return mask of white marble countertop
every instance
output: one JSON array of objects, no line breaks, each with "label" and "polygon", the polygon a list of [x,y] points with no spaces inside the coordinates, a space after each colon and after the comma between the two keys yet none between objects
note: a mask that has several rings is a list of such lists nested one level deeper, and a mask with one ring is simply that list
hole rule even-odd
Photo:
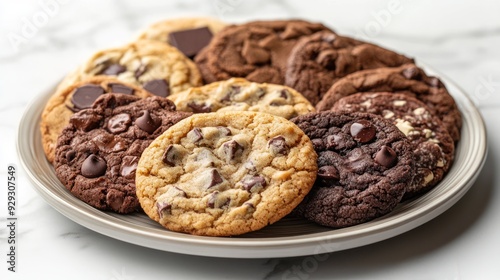
[{"label": "white marble countertop", "polygon": [[[0,251],[2,262],[0,266],[0,279],[226,279],[500,279],[499,253],[500,249],[500,177],[495,171],[500,161],[500,151],[496,143],[500,140],[500,130],[495,127],[500,107],[500,1],[407,1],[403,0],[377,1],[280,1],[258,0],[115,1],[26,0],[22,1],[1,1],[0,8],[0,179],[2,186],[0,206]],[[426,224],[391,239],[367,246],[329,254],[327,258],[313,264],[307,264],[307,257],[271,259],[227,259],[191,256],[154,250],[119,241],[94,232],[71,221],[52,208],[35,191],[20,164],[15,148],[17,127],[25,106],[41,91],[51,86],[96,50],[126,43],[148,24],[166,18],[198,15],[214,16],[230,22],[242,22],[247,20],[297,17],[323,22],[342,34],[350,35],[391,47],[430,65],[454,81],[469,94],[483,115],[488,131],[489,153],[485,166],[471,190],[449,210]],[[7,166],[11,163],[16,164],[19,172],[18,185],[17,272],[13,273],[7,270],[8,241],[6,188]]]}]

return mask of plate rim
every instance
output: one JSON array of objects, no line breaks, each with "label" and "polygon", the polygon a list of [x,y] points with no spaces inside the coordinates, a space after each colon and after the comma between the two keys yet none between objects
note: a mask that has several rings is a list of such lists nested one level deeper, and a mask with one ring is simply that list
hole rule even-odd
[{"label": "plate rim", "polygon": [[[419,61],[418,66],[424,69],[426,73],[436,75],[442,80],[455,100],[458,106],[468,110],[461,110],[463,120],[471,118],[481,125],[473,127],[480,135],[474,135],[477,139],[476,156],[473,160],[473,165],[467,170],[474,175],[462,178],[460,187],[456,187],[446,195],[439,196],[440,200],[435,200],[421,207],[419,211],[409,212],[410,216],[399,215],[389,222],[382,223],[385,216],[370,222],[351,227],[340,229],[335,229],[314,233],[283,237],[253,237],[249,238],[233,237],[228,238],[197,236],[173,232],[163,229],[151,229],[144,231],[139,226],[129,222],[125,223],[119,223],[119,219],[87,205],[75,205],[59,196],[44,185],[39,175],[35,174],[27,161],[28,151],[22,147],[24,142],[29,144],[29,139],[23,139],[25,132],[34,126],[39,134],[39,120],[44,107],[39,102],[45,103],[57,85],[52,86],[36,95],[26,107],[20,120],[17,133],[16,149],[22,166],[37,193],[42,196],[48,204],[69,219],[87,228],[104,235],[126,242],[145,247],[171,252],[202,256],[234,258],[259,258],[300,256],[338,251],[363,246],[391,238],[415,228],[435,218],[456,203],[472,186],[484,165],[487,155],[488,147],[485,122],[480,112],[465,91],[448,77]],[[33,110],[40,112],[35,115],[37,121],[30,126],[25,123],[32,121]],[[43,161],[46,157],[42,152]],[[31,152],[35,147],[30,147]]]}]

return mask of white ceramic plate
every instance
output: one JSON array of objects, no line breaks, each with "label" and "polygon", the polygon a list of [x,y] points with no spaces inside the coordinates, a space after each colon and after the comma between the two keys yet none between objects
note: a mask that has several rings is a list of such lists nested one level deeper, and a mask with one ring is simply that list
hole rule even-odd
[{"label": "white ceramic plate", "polygon": [[[255,258],[288,257],[338,251],[365,245],[387,239],[412,229],[438,216],[458,201],[473,184],[483,165],[487,152],[486,133],[483,121],[480,114],[462,90],[441,75],[439,75],[455,99],[463,115],[463,125],[461,139],[456,149],[455,163],[443,181],[431,191],[414,200],[402,203],[392,212],[378,219],[359,225],[342,229],[332,229],[319,226],[303,220],[286,218],[259,231],[236,237],[202,237],[168,231],[160,226],[143,214],[121,215],[101,211],[89,206],[72,196],[58,180],[52,167],[45,158],[41,143],[39,128],[40,116],[47,100],[53,92],[53,88],[42,93],[27,107],[19,126],[17,147],[21,161],[35,188],[46,201],[58,211],[70,219],[90,229],[113,238],[139,245],[166,251],[195,255],[237,258]],[[437,74],[428,67],[423,67],[431,74]]]}]

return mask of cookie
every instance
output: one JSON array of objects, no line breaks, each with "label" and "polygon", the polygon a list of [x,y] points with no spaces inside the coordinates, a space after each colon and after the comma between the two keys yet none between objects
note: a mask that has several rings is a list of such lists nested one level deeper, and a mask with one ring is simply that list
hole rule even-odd
[{"label": "cookie", "polygon": [[460,132],[462,121],[460,112],[453,98],[449,93],[444,85],[438,78],[426,75],[423,70],[412,64],[407,64],[400,67],[392,68],[382,68],[360,71],[349,75],[335,82],[322,99],[316,106],[317,111],[329,110],[340,98],[360,92],[383,92],[404,93],[416,98],[426,104],[429,108],[432,114],[441,119],[454,141],[460,140]]},{"label": "cookie", "polygon": [[427,106],[419,100],[404,94],[384,93],[360,93],[342,98],[333,106],[332,111],[355,112],[365,112],[375,114],[381,116],[395,124],[408,138],[413,145],[412,149],[414,154],[416,173],[412,184],[408,185],[404,198],[405,199],[409,198],[427,191],[439,183],[450,167],[453,161],[454,155],[454,142],[446,129],[440,120],[431,114]]},{"label": "cookie", "polygon": [[144,152],[138,164],[136,180],[138,197],[142,207],[148,216],[170,230],[198,235],[221,236],[233,236],[260,229],[279,220],[290,212],[304,197],[309,191],[315,180],[317,170],[316,163],[316,154],[308,137],[293,123],[283,118],[264,113],[250,112],[220,112],[216,113],[195,114],[173,126],[155,140]]},{"label": "cookie", "polygon": [[138,40],[154,40],[168,43],[182,51],[186,56],[192,58],[204,47],[209,43],[213,35],[223,29],[226,25],[226,23],[213,18],[198,17],[200,18],[181,18],[165,20],[151,25],[139,35]]},{"label": "cookie", "polygon": [[42,137],[42,145],[47,159],[52,163],[54,160],[57,138],[63,129],[68,123],[71,116],[75,112],[91,107],[92,103],[100,96],[107,93],[120,93],[134,95],[143,98],[153,95],[140,87],[117,80],[107,76],[95,76],[72,85],[55,93],[48,101],[41,116],[40,129]]},{"label": "cookie", "polygon": [[376,218],[392,211],[402,198],[405,192],[407,185],[411,183],[414,175],[414,162],[411,143],[399,129],[389,121],[379,116],[365,113],[340,113],[329,111],[308,114],[292,119],[310,138],[318,155],[318,172],[317,179],[313,188],[305,199],[297,208],[296,213],[319,224],[331,227],[338,228],[356,225]]},{"label": "cookie", "polygon": [[74,196],[97,209],[113,211],[119,213],[130,213],[140,209],[135,190],[135,173],[138,161],[144,149],[159,135],[175,123],[192,114],[185,112],[175,111],[175,105],[167,99],[155,96],[142,99],[136,96],[121,94],[105,94],[97,99],[91,108],[76,113],[70,118],[69,125],[63,129],[57,143],[54,165],[57,177]]},{"label": "cookie", "polygon": [[254,83],[241,78],[233,78],[226,81],[216,82],[200,87],[192,88],[180,93],[167,97],[174,102],[178,110],[199,113],[230,111],[251,111],[268,113],[288,119],[304,114],[315,111],[314,107],[298,92],[288,87],[279,85]]},{"label": "cookie", "polygon": [[195,64],[174,47],[168,45],[157,41],[145,40],[140,40],[122,47],[109,49],[100,51],[95,54],[85,63],[74,72],[70,74],[63,80],[58,89],[61,89],[77,82],[96,75],[106,75],[134,85],[141,86],[153,94],[164,97],[184,90],[192,86],[197,86],[201,85],[201,76]]},{"label": "cookie", "polygon": [[254,82],[264,83],[283,84],[287,59],[293,47],[302,36],[310,35],[319,31],[328,30],[325,25],[298,20],[282,20],[280,21],[255,21],[240,25],[231,25],[215,35],[209,45],[200,52],[195,59],[205,82],[210,83],[235,77],[241,77]]},{"label": "cookie", "polygon": [[285,85],[293,88],[300,92],[313,104],[317,104],[332,85],[338,79],[356,71],[386,67],[395,67],[400,66],[406,63],[412,63],[413,60],[397,53],[369,43],[338,35],[327,31],[322,31],[309,36],[304,36],[296,45],[293,49],[289,57],[286,70],[285,81]]}]

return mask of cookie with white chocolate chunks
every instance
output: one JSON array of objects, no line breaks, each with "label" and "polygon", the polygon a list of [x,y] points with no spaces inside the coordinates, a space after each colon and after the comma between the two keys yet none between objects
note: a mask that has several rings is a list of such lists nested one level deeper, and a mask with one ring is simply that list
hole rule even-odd
[{"label": "cookie with white chocolate chunks", "polygon": [[193,86],[200,86],[202,82],[200,74],[195,64],[177,49],[167,44],[156,41],[148,40],[139,40],[124,46],[103,50],[96,53],[82,65],[73,72],[68,75],[61,83],[58,88],[58,91],[72,84],[92,76],[103,75],[114,77],[119,80],[142,87],[155,95],[164,97],[184,90]]},{"label": "cookie with white chocolate chunks", "polygon": [[413,145],[413,151],[415,159],[416,174],[414,178],[413,183],[408,186],[404,198],[409,198],[429,190],[440,182],[449,169],[453,161],[454,155],[454,142],[443,124],[438,118],[431,114],[429,108],[422,102],[414,98],[404,94],[382,93],[360,93],[342,98],[336,102],[332,109],[333,111],[354,112],[365,112],[379,115],[392,122],[406,135]]},{"label": "cookie with white chocolate chunks", "polygon": [[139,162],[136,175],[137,195],[143,209],[148,216],[170,230],[198,235],[219,236],[228,236],[237,235],[260,229],[277,221],[292,211],[310,190],[316,178],[316,154],[308,137],[294,124],[283,118],[264,113],[250,112],[220,112],[216,113],[195,114],[173,126],[154,141],[144,152]]},{"label": "cookie with white chocolate chunks", "polygon": [[167,97],[175,103],[178,110],[199,113],[231,111],[251,111],[268,113],[288,119],[304,114],[315,111],[315,110],[308,100],[295,90],[285,86],[270,84],[262,84],[251,82],[241,78],[233,78],[226,81],[216,82],[200,87],[191,88],[183,92]]}]

